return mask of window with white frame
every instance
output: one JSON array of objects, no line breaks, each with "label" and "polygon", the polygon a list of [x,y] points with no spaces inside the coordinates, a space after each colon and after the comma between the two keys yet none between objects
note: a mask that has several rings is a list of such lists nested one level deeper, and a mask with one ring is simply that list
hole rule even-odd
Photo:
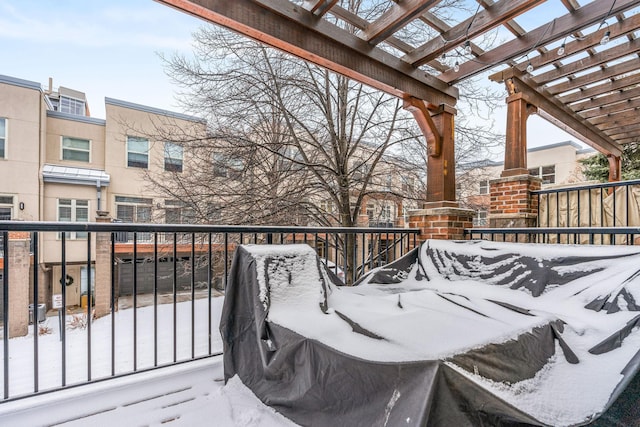
[{"label": "window with white frame", "polygon": [[[135,223],[151,223],[153,200],[149,198],[145,198],[121,196],[115,196],[116,210],[117,219],[122,222]],[[152,236],[151,233],[138,233],[137,237],[139,241],[150,241]],[[133,240],[133,233],[126,233],[127,240]]]},{"label": "window with white frame", "polygon": [[85,162],[90,162],[91,157],[90,152],[91,144],[90,140],[63,136],[62,139],[62,160],[67,160]]},{"label": "window with white frame", "polygon": [[476,215],[473,220],[473,225],[476,226],[486,226],[488,222],[488,211],[483,209],[479,209],[481,210],[477,210]]},{"label": "window with white frame", "polygon": [[183,147],[177,144],[169,142],[165,142],[164,149],[164,170],[172,172],[183,172]]},{"label": "window with white frame", "polygon": [[85,116],[86,110],[85,105],[85,101],[80,99],[74,98],[68,96],[60,95],[60,112],[67,113],[81,116]]},{"label": "window with white frame", "polygon": [[0,220],[11,220],[13,217],[14,201],[13,196],[0,195]]},{"label": "window with white frame", "polygon": [[0,118],[0,158],[6,158],[7,144],[7,119],[3,118]]},{"label": "window with white frame", "polygon": [[149,143],[148,139],[140,137],[127,136],[127,167],[145,168],[144,169],[148,168],[149,160]]},{"label": "window with white frame", "polygon": [[[58,221],[65,222],[89,222],[89,200],[67,199],[58,199]],[[66,239],[87,239],[87,232],[66,232]]]},{"label": "window with white frame", "polygon": [[182,202],[175,200],[165,200],[165,223],[170,224],[194,224],[196,221],[195,212],[193,208],[187,206]]},{"label": "window with white frame", "polygon": [[489,184],[488,180],[480,180],[479,183],[479,194],[488,194],[489,192]]},{"label": "window with white frame", "polygon": [[555,183],[555,165],[549,165],[545,166],[541,166],[529,169],[529,175],[538,177],[542,179],[542,184],[551,184]]}]

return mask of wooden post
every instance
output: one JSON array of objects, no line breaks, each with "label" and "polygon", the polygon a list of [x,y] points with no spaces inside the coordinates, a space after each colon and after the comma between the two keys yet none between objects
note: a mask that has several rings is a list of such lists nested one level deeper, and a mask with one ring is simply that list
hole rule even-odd
[{"label": "wooden post", "polygon": [[534,111],[531,105],[522,93],[514,93],[507,98],[507,114],[506,137],[505,156],[504,169],[501,176],[504,177],[528,174],[527,163],[527,153],[526,122],[529,115]]},{"label": "wooden post", "polygon": [[609,154],[607,157],[609,162],[609,176],[608,178],[609,182],[616,182],[621,180],[621,157]]},{"label": "wooden post", "polygon": [[440,152],[440,155],[436,156],[429,155],[427,159],[427,191],[425,208],[446,207],[457,207],[459,206],[456,200],[454,131],[454,124],[455,108],[443,105],[432,113],[433,122],[442,140]]}]

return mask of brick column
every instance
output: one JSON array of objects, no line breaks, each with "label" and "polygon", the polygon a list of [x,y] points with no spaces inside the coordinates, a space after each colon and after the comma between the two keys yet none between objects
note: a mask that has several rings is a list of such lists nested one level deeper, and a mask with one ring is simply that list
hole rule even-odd
[{"label": "brick column", "polygon": [[[9,303],[8,311],[9,327],[9,338],[24,336],[28,334],[29,313],[30,263],[30,232],[9,232],[8,236],[8,240],[9,261],[6,260],[8,268],[8,283],[9,287],[8,291]],[[34,307],[34,318],[37,319],[37,307]]]},{"label": "brick column", "polygon": [[[111,233],[101,232],[103,233],[96,233],[95,283],[95,315],[97,318],[110,313],[111,307]],[[101,223],[111,223],[111,218],[108,212],[102,211],[97,212],[96,222]],[[117,295],[114,296],[115,306],[115,310],[117,310]]]},{"label": "brick column", "polygon": [[435,208],[415,210],[409,212],[409,228],[420,228],[421,232],[418,238],[419,243],[428,239],[453,240],[460,240],[464,239],[464,229],[473,227],[472,221],[476,211],[467,209],[444,207],[437,207]]},{"label": "brick column", "polygon": [[504,177],[496,179],[490,181],[490,200],[489,223],[491,228],[528,227],[535,227],[537,219],[538,205],[538,197],[532,197],[531,192],[541,188],[541,179],[528,175],[518,175],[516,176]]}]

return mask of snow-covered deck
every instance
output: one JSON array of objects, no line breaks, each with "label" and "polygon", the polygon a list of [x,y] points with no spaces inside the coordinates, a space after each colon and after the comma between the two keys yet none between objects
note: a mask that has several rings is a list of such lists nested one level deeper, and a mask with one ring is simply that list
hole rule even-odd
[{"label": "snow-covered deck", "polygon": [[142,426],[178,425],[183,426],[240,426],[261,427],[294,426],[294,424],[263,404],[235,377],[224,386],[222,356],[206,359],[73,388],[0,404],[0,425],[5,426]]}]

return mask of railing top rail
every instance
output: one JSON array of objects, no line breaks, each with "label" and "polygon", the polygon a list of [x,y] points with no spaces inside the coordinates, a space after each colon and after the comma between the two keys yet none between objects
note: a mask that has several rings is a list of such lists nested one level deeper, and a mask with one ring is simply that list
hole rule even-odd
[{"label": "railing top rail", "polygon": [[532,228],[523,227],[521,228],[473,228],[464,230],[464,234],[613,234],[617,235],[640,234],[640,227],[530,227]]},{"label": "railing top rail", "polygon": [[607,188],[628,186],[635,185],[640,185],[640,180],[631,180],[627,181],[620,181],[604,183],[589,184],[578,186],[565,187],[559,188],[547,189],[531,191],[532,194],[538,194],[561,193],[565,192],[587,190],[594,189]]},{"label": "railing top rail", "polygon": [[0,231],[53,232],[73,231],[100,232],[164,232],[171,233],[175,232],[194,233],[309,233],[313,234],[352,233],[376,233],[387,234],[400,233],[417,234],[420,230],[416,228],[389,228],[367,227],[311,227],[281,226],[253,226],[231,225],[204,225],[182,224],[121,223],[71,222],[34,221],[0,221]]}]

